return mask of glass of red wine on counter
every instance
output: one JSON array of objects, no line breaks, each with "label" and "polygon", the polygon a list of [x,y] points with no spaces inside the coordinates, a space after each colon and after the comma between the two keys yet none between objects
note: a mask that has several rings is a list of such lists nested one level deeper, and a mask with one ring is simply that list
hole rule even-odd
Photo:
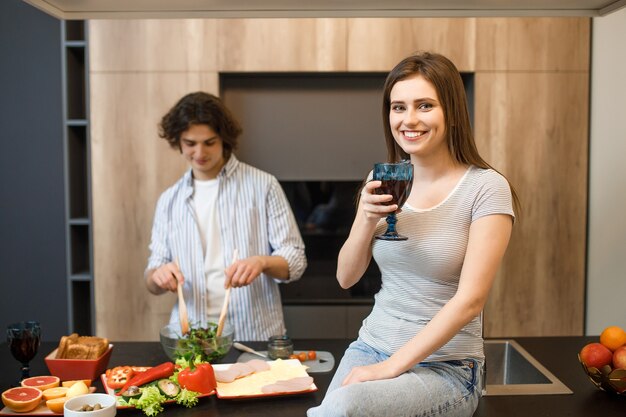
[{"label": "glass of red wine on counter", "polygon": [[9,325],[7,328],[7,340],[12,356],[22,364],[22,379],[30,377],[30,370],[29,363],[37,353],[40,343],[41,330],[39,322],[35,321],[24,321]]},{"label": "glass of red wine on counter", "polygon": [[[413,165],[407,160],[396,163],[375,163],[373,173],[373,179],[378,180],[382,182],[381,186],[375,189],[375,193],[380,195],[385,194],[393,195],[393,199],[388,204],[397,204],[400,209],[403,206],[410,194],[413,181]],[[406,236],[399,235],[396,230],[396,212],[392,212],[386,217],[387,229],[384,234],[375,236],[376,239],[396,241],[408,240]]]}]

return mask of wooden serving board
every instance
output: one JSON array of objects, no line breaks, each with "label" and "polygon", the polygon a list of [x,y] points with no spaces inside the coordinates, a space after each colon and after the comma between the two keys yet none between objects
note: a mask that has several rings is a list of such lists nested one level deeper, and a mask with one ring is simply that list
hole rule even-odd
[{"label": "wooden serving board", "polygon": [[[0,416],[6,415],[15,416],[62,416],[63,413],[58,414],[53,412],[49,409],[47,407],[44,400],[42,400],[38,407],[28,412],[21,412],[19,413],[12,410],[7,407],[2,408],[0,411]],[[96,387],[89,387],[89,392],[92,393],[96,392]]]}]

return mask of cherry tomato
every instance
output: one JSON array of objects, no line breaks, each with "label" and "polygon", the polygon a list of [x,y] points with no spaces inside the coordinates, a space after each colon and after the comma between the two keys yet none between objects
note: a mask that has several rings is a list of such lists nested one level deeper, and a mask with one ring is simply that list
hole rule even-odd
[{"label": "cherry tomato", "polygon": [[309,360],[315,360],[316,358],[316,351],[312,350],[310,350],[307,355]]},{"label": "cherry tomato", "polygon": [[301,352],[298,354],[298,358],[301,362],[305,362],[307,359],[307,353],[305,352]]},{"label": "cherry tomato", "polygon": [[291,354],[289,358],[292,359],[299,359],[299,356],[296,354]]}]

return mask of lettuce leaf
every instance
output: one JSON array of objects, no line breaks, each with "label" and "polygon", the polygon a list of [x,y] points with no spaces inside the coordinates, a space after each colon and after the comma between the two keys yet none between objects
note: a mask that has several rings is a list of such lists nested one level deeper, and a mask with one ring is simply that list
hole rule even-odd
[{"label": "lettuce leaf", "polygon": [[162,404],[166,401],[166,397],[162,395],[157,387],[153,385],[142,388],[142,395],[137,399],[131,399],[128,403],[138,409],[142,410],[146,416],[151,417],[155,416],[164,410]]},{"label": "lettuce leaf", "polygon": [[182,388],[176,399],[177,404],[182,405],[188,408],[195,406],[198,402],[198,398],[200,394],[194,391],[187,390],[186,388]]}]

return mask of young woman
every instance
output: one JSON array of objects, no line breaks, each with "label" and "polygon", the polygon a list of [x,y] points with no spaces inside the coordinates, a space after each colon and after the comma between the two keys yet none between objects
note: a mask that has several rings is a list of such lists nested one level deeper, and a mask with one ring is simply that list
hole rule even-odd
[{"label": "young woman", "polygon": [[421,53],[404,59],[389,74],[384,87],[383,114],[389,163],[409,158],[414,167],[414,179],[410,196],[398,215],[397,232],[409,238],[405,241],[375,240],[374,236],[384,233],[386,215],[400,208],[396,205],[386,205],[393,197],[374,193],[382,182],[369,180],[363,187],[355,219],[349,236],[339,253],[337,278],[342,288],[349,288],[358,282],[373,257],[382,272],[382,286],[371,313],[364,321],[357,340],[346,350],[321,406],[309,410],[308,416],[471,416],[476,409],[482,388],[483,348],[481,312],[509,241],[514,218],[513,205],[514,193],[507,180],[484,161],[477,152],[470,124],[464,87],[459,72],[450,60],[435,53]]}]

